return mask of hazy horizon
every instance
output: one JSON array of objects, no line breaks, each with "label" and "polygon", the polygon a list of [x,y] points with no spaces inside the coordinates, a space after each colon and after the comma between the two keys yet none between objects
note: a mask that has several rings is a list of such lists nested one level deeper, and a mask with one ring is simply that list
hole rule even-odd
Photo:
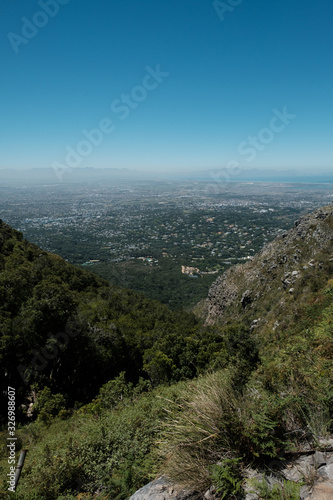
[{"label": "hazy horizon", "polygon": [[250,183],[262,182],[285,183],[293,183],[300,184],[304,183],[319,184],[333,184],[333,172],[327,171],[320,172],[300,171],[289,169],[280,170],[268,169],[243,169],[239,168],[234,170],[222,169],[207,169],[187,171],[146,171],[138,169],[80,167],[76,169],[67,169],[59,177],[59,172],[49,167],[44,167],[28,169],[0,169],[0,186],[18,186],[22,184],[33,185],[40,185],[76,183],[113,182],[131,183],[139,181],[185,181],[202,182],[225,186],[229,183],[245,182]]}]

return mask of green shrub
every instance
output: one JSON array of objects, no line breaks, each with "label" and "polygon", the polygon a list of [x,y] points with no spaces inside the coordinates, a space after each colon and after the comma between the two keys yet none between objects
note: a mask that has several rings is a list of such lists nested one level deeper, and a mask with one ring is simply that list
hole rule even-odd
[{"label": "green shrub", "polygon": [[209,468],[210,472],[210,476],[212,480],[214,486],[217,492],[222,494],[221,500],[228,499],[239,498],[243,493],[242,480],[240,468],[239,463],[241,459],[239,458],[237,459],[226,459],[219,465],[214,465]]},{"label": "green shrub", "polygon": [[253,492],[259,494],[260,499],[267,500],[300,500],[300,485],[292,481],[288,481],[284,480],[283,483],[277,484],[271,487],[263,477],[262,481],[254,480],[252,482],[254,488]]},{"label": "green shrub", "polygon": [[99,392],[98,397],[101,404],[102,408],[109,409],[115,407],[125,399],[131,396],[133,391],[133,385],[126,382],[125,377],[125,372],[120,372],[119,376],[103,385]]},{"label": "green shrub", "polygon": [[206,471],[209,466],[227,458],[243,457],[248,461],[264,461],[268,458],[276,458],[284,444],[283,429],[280,424],[282,412],[280,399],[264,390],[260,385],[254,384],[242,393],[234,390],[232,377],[234,372],[230,369],[215,373],[205,377],[187,386],[185,395],[175,404],[165,427],[164,436],[165,447],[162,451],[166,457],[166,471],[176,482],[180,482],[187,486],[201,490],[209,484],[209,479]]},{"label": "green shrub", "polygon": [[39,420],[45,423],[50,423],[53,417],[58,416],[58,415],[63,419],[68,417],[69,413],[66,409],[66,401],[63,395],[58,393],[58,394],[51,395],[51,391],[48,387],[44,387],[44,388],[41,392],[37,394],[37,402],[35,408],[35,410]]}]

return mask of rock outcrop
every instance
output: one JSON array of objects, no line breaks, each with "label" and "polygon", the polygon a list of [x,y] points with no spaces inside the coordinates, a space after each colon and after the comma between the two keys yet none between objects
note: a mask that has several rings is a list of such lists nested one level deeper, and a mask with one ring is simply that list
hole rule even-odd
[{"label": "rock outcrop", "polygon": [[[311,451],[302,455],[295,459],[290,459],[283,462],[277,462],[266,465],[272,470],[268,474],[258,470],[248,469],[244,472],[244,482],[243,484],[244,490],[243,500],[260,500],[260,496],[256,484],[265,482],[270,490],[275,487],[284,487],[284,481],[291,481],[299,484],[299,500],[333,500],[333,449],[331,445],[327,450],[319,451]],[[166,477],[163,477],[151,482],[132,495],[129,500],[219,500],[222,493],[218,494],[213,486],[204,493],[200,494],[192,491],[185,491],[174,485]],[[333,444],[333,439],[327,445]]]},{"label": "rock outcrop", "polygon": [[182,491],[178,488],[172,485],[166,478],[162,477],[151,482],[140,489],[135,493],[131,496],[129,500],[198,500],[203,497],[197,493],[188,491]]},{"label": "rock outcrop", "polygon": [[272,473],[267,476],[257,471],[251,470],[247,472],[247,477],[244,488],[246,493],[245,500],[259,500],[260,496],[256,493],[255,481],[266,481],[269,486],[279,485],[283,486],[283,480],[292,481],[299,484],[300,493],[299,498],[302,500],[329,500],[333,499],[333,450],[331,447],[328,451],[316,451],[309,454],[303,455],[294,460],[289,460],[274,467]]},{"label": "rock outcrop", "polygon": [[297,297],[301,295],[305,288],[316,282],[327,281],[333,271],[333,205],[329,205],[303,217],[295,223],[293,228],[280,236],[266,246],[251,261],[231,267],[211,285],[205,307],[200,307],[207,312],[206,324],[212,324],[220,321],[227,322],[242,317],[257,319],[256,315],[264,307],[266,312],[283,306],[284,299],[289,296]]}]

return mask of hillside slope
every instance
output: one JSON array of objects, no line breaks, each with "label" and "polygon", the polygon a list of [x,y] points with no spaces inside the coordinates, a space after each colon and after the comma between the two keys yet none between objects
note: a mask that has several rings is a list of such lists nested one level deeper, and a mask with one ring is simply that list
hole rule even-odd
[{"label": "hillside slope", "polygon": [[207,324],[226,323],[242,318],[245,322],[255,321],[254,325],[259,326],[260,322],[268,323],[274,320],[275,327],[287,326],[294,315],[294,305],[302,303],[313,293],[323,286],[326,281],[333,276],[333,206],[329,205],[303,217],[297,221],[292,229],[277,238],[269,244],[249,262],[232,267],[214,282],[209,291],[208,298],[204,304]]},{"label": "hillside slope", "polygon": [[[333,346],[332,207],[325,207],[299,220],[293,229],[270,244],[249,263],[229,270],[215,284],[206,303],[209,307],[208,324],[204,328],[190,315],[170,311],[164,306],[127,290],[117,288],[24,241],[22,236],[4,224],[0,225],[1,363],[2,374],[19,393],[17,409],[27,394],[36,392],[35,421],[18,429],[17,435],[23,447],[29,447],[18,498],[56,500],[61,495],[98,498],[102,492],[105,497],[125,500],[138,488],[159,475],[166,474],[177,484],[194,490],[200,499],[211,485],[229,489],[224,498],[232,498],[250,467],[277,466],[277,474],[286,457],[321,449],[332,442],[333,394]],[[0,436],[3,448],[0,472],[7,470],[6,428]],[[96,393],[96,399],[84,406],[76,405],[75,399],[87,402]],[[302,479],[310,485],[316,479],[312,472]],[[59,342],[58,331],[67,334],[68,342]],[[199,375],[203,376],[176,384],[168,383]],[[36,355],[41,365],[32,364]],[[300,483],[288,485],[300,490]],[[111,379],[99,390],[99,385]]]},{"label": "hillside slope", "polygon": [[46,252],[24,240],[23,235],[0,221],[0,347],[1,375],[6,385],[16,388],[17,408],[28,403],[27,396],[33,398],[46,387],[53,394],[58,394],[65,407],[71,409],[76,402],[88,402],[96,395],[101,385],[117,376],[122,372],[126,372],[127,380],[137,384],[141,376],[154,385],[196,375],[210,362],[211,358],[224,345],[221,336],[204,332],[192,314],[170,311],[167,307],[140,294],[113,285],[93,274],[70,265],[60,257]]}]

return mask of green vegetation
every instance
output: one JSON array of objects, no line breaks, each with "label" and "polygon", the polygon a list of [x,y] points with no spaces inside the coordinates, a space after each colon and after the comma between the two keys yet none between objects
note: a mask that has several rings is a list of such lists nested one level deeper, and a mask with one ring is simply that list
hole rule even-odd
[{"label": "green vegetation", "polygon": [[265,337],[265,329],[255,334],[259,347],[259,362],[247,377],[242,380],[238,374],[237,362],[231,356],[228,368],[199,379],[196,385],[190,384],[185,395],[174,408],[164,431],[164,440],[166,444],[166,471],[175,481],[188,487],[196,487],[202,490],[210,484],[209,466],[228,459],[242,457],[243,464],[262,464],[272,459],[279,459],[284,452],[300,450],[305,444],[318,447],[319,439],[332,434],[333,382],[332,317],[333,295],[332,280],[328,281],[324,289],[311,298],[310,303],[316,303],[315,309],[303,303],[299,306],[301,310],[309,308],[310,313],[304,317],[300,326],[297,314],[283,337]]},{"label": "green vegetation", "polygon": [[[181,266],[184,265],[200,266],[200,261],[195,263],[184,257],[178,259],[174,259],[169,257],[163,257],[159,259],[158,265],[151,265],[140,260],[126,260],[122,262],[116,263],[109,262],[99,263],[89,266],[89,270],[110,281],[111,283],[144,293],[147,297],[157,300],[167,305],[171,310],[176,310],[182,307],[188,309],[193,306],[202,298],[207,296],[209,288],[212,283],[216,278],[218,274],[204,275],[200,275],[196,278],[181,273]],[[222,266],[219,271],[222,272],[228,266]]]},{"label": "green vegetation", "polygon": [[[328,255],[320,254],[322,266],[327,272],[325,283],[322,278],[286,300],[282,308],[266,309],[266,301],[274,302],[274,297],[263,296],[254,313],[260,312],[265,321],[251,329],[252,315],[236,316],[225,325],[205,327],[189,313],[171,311],[165,306],[142,295],[110,285],[99,277],[79,269],[25,241],[21,234],[1,223],[0,230],[0,273],[1,375],[17,391],[17,420],[21,423],[17,432],[17,447],[29,448],[16,498],[24,500],[88,499],[97,498],[125,500],[137,489],[163,473],[181,485],[203,492],[213,483],[222,498],[237,498],[242,494],[241,472],[247,466],[263,465],[289,451],[299,451],[305,444],[317,447],[320,439],[332,433],[333,383],[333,283]],[[297,499],[298,485],[286,482],[272,490],[263,483],[258,486],[263,498]],[[8,470],[7,431],[5,426],[1,436],[2,451],[0,465],[1,477],[5,478]],[[28,401],[34,402],[32,417],[27,416]],[[2,494],[5,499],[6,481],[2,480]],[[278,318],[283,326],[273,327]],[[4,410],[3,422],[7,426]]]},{"label": "green vegetation", "polygon": [[[175,388],[160,388],[158,392],[141,385],[134,387],[126,383],[123,375],[102,387],[98,395],[91,403],[76,410],[72,417],[64,421],[59,416],[46,423],[39,419],[16,432],[22,446],[29,449],[18,489],[19,498],[31,498],[33,494],[40,500],[56,499],[62,495],[68,495],[80,490],[87,493],[86,499],[97,490],[104,494],[104,498],[125,499],[138,488],[154,478],[162,464],[155,445],[157,436],[166,417],[167,400],[174,400],[182,387],[182,383]],[[1,463],[1,478],[6,477],[7,461]],[[4,434],[1,446],[6,446]],[[2,491],[7,487],[2,481]]]},{"label": "green vegetation", "polygon": [[241,494],[243,494],[241,471],[240,470],[239,463],[241,459],[226,459],[219,465],[214,465],[210,467],[211,477],[213,483],[218,493],[221,493],[221,500],[228,499],[239,498]]},{"label": "green vegetation", "polygon": [[267,500],[300,500],[300,485],[294,482],[290,481],[284,481],[280,484],[276,484],[272,487],[270,487],[266,480],[262,478],[262,481],[255,480],[253,481],[254,491],[260,495],[260,499]]},{"label": "green vegetation", "polygon": [[[52,416],[63,407],[73,408],[76,403],[87,403],[95,396],[102,384],[126,371],[128,381],[136,384],[142,376],[154,385],[194,377],[219,360],[226,345],[219,329],[204,330],[192,314],[181,311],[173,312],[157,301],[151,301],[140,294],[119,288],[86,271],[75,268],[59,257],[43,251],[24,240],[21,234],[1,223],[0,230],[0,274],[1,374],[7,385],[17,388],[17,408],[28,403],[27,396],[40,399],[46,386],[57,399],[53,404]],[[24,410],[19,419],[24,422]]]}]

